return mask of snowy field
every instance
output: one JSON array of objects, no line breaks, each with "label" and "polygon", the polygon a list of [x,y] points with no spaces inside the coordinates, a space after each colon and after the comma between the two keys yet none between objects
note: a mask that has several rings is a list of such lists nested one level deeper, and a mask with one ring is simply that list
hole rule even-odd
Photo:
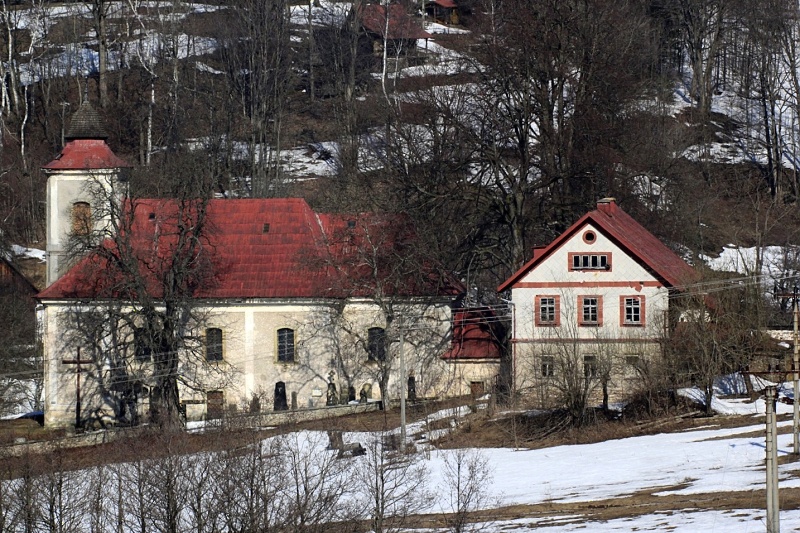
[{"label": "snowy field", "polygon": [[[732,491],[758,491],[765,486],[763,422],[764,401],[749,403],[743,400],[718,400],[714,406],[725,412],[753,416],[753,424],[748,427],[720,429],[703,429],[678,433],[628,438],[585,445],[561,446],[537,450],[491,449],[480,450],[494,470],[489,492],[497,499],[494,507],[523,504],[564,503],[612,499],[631,495],[639,491],[657,489],[658,496],[717,493]],[[502,521],[478,525],[478,530],[526,532],[541,528],[553,533],[584,531],[598,532],[655,531],[695,532],[699,531],[742,532],[764,531],[765,523],[761,494],[753,494],[753,509],[722,511],[691,508],[606,521],[587,521],[578,515]],[[440,487],[439,496],[430,512],[449,512],[443,475],[444,459],[452,451],[434,451],[427,463],[431,477],[431,485]],[[780,465],[780,488],[800,488],[797,476],[800,464]],[[800,531],[800,510],[781,512],[782,531]],[[790,433],[778,436],[779,454],[784,455],[791,451],[792,439]],[[366,436],[353,433],[346,436],[345,441],[362,439]],[[791,406],[778,404],[778,413],[790,413]],[[792,422],[781,422],[780,427],[790,426]],[[750,432],[759,436],[742,437]]]}]

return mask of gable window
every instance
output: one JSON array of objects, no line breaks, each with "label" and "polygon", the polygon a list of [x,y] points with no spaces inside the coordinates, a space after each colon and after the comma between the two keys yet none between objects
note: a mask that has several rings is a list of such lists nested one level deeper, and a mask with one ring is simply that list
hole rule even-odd
[{"label": "gable window", "polygon": [[535,300],[535,326],[558,326],[560,323],[560,300],[559,296],[537,296]]},{"label": "gable window", "polygon": [[75,202],[72,206],[71,215],[72,231],[73,235],[85,236],[90,234],[92,229],[92,220],[90,203],[85,202]]},{"label": "gable window", "polygon": [[584,356],[584,374],[586,379],[596,378],[598,374],[598,366],[596,356],[592,355]]},{"label": "gable window", "polygon": [[384,328],[376,327],[368,328],[368,337],[367,341],[368,359],[370,361],[385,361],[386,355],[386,334]]},{"label": "gable window", "polygon": [[578,314],[578,323],[582,326],[598,326],[602,325],[602,296],[579,296]]},{"label": "gable window", "polygon": [[151,360],[152,354],[152,349],[148,338],[148,334],[145,328],[135,328],[133,342],[134,340],[134,356],[136,361],[143,362],[147,362]]},{"label": "gable window", "polygon": [[555,361],[553,356],[542,356],[541,363],[541,376],[546,378],[555,376]]},{"label": "gable window", "polygon": [[277,330],[277,357],[279,362],[287,363],[291,363],[295,361],[295,330],[288,328],[282,328]]},{"label": "gable window", "polygon": [[611,254],[609,253],[586,254],[576,253],[569,253],[569,270],[573,271],[578,270],[611,270]]},{"label": "gable window", "polygon": [[645,322],[645,296],[620,296],[620,305],[621,325],[626,326],[643,326]]},{"label": "gable window", "polygon": [[206,331],[206,361],[212,362],[223,361],[223,343],[222,330],[218,328],[208,328]]}]

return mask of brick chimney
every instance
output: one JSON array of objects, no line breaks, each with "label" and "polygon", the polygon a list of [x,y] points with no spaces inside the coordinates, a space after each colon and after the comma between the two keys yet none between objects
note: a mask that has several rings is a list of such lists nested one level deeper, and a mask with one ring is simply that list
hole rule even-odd
[{"label": "brick chimney", "polygon": [[605,198],[601,199],[597,202],[597,210],[610,216],[612,216],[617,212],[617,206],[615,198],[609,197]]}]

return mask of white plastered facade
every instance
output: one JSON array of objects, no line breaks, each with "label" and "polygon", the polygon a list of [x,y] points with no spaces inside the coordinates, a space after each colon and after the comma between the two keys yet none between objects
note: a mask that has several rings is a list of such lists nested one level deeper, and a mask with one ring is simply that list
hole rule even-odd
[{"label": "white plastered facade", "polygon": [[[284,383],[288,408],[325,407],[329,382],[333,381],[340,398],[347,398],[349,386],[355,387],[357,401],[363,388],[371,389],[370,400],[381,399],[378,380],[379,364],[369,360],[365,342],[369,327],[386,327],[381,309],[368,301],[351,300],[344,307],[338,306],[336,328],[330,319],[330,301],[251,300],[222,302],[196,311],[205,321],[186,333],[199,341],[194,350],[187,349],[181,360],[181,376],[192,386],[180,386],[181,401],[186,407],[187,420],[200,420],[208,416],[206,398],[208,391],[221,392],[226,412],[247,412],[257,396],[262,411],[273,410],[275,383]],[[449,364],[440,357],[450,340],[450,304],[443,301],[438,303],[408,303],[403,307],[407,317],[403,343],[407,374],[415,375],[417,397],[450,396],[469,392],[470,381],[485,377],[468,375],[464,381],[462,366]],[[77,358],[76,345],[68,339],[69,322],[80,312],[96,312],[101,301],[88,305],[77,302],[43,301],[43,338],[45,358],[45,405],[47,426],[69,426],[75,423],[76,401],[76,366],[61,361]],[[140,376],[144,387],[150,386],[148,363],[136,363],[130,330],[116,333],[116,342],[109,341],[92,357],[99,362],[83,366],[81,375],[82,417],[87,420],[105,420],[113,424],[118,400],[101,392],[110,388],[111,367],[122,358],[111,354],[115,350],[125,353],[126,376]],[[401,384],[399,362],[399,345],[396,334],[388,342],[389,393],[392,398],[399,398]],[[204,333],[208,327],[222,330],[222,361],[206,362],[204,356]],[[278,329],[293,329],[295,343],[293,363],[278,361]],[[136,407],[141,420],[147,417],[146,394],[141,394]]]},{"label": "white plastered facade", "polygon": [[[607,384],[612,401],[634,390],[639,384],[637,369],[643,361],[659,354],[669,302],[669,289],[631,255],[606,236],[600,229],[588,222],[512,285],[512,300],[514,304],[514,337],[512,344],[514,387],[518,392],[542,405],[552,405],[561,372],[593,373],[607,369],[609,379]],[[600,259],[596,268],[573,268],[575,257],[590,256],[606,256],[607,268],[600,267]],[[555,320],[542,320],[542,304],[555,303]],[[591,303],[597,303],[596,320],[585,321],[584,310],[591,314]],[[599,395],[599,385],[595,385],[595,398]],[[638,321],[634,311],[638,302]]]}]

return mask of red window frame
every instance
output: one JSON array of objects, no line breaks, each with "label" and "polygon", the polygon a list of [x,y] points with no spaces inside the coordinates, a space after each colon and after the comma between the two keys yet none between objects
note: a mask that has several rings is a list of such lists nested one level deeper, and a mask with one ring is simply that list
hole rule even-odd
[{"label": "red window frame", "polygon": [[[641,327],[645,326],[645,320],[646,316],[645,311],[646,307],[645,304],[645,295],[620,295],[620,325],[623,327]],[[626,300],[633,299],[639,302],[639,322],[626,322],[627,306]]]},{"label": "red window frame", "polygon": [[[603,322],[603,297],[599,295],[582,295],[578,297],[577,313],[578,325],[580,326],[595,327],[602,326]],[[596,300],[596,311],[597,321],[588,321],[584,320],[584,300],[588,299],[592,299]]]},{"label": "red window frame", "polygon": [[[535,298],[534,317],[536,326],[560,326],[560,295],[537,295]],[[541,307],[543,299],[553,299],[554,301],[555,312],[553,321],[545,321],[541,320]]]}]

